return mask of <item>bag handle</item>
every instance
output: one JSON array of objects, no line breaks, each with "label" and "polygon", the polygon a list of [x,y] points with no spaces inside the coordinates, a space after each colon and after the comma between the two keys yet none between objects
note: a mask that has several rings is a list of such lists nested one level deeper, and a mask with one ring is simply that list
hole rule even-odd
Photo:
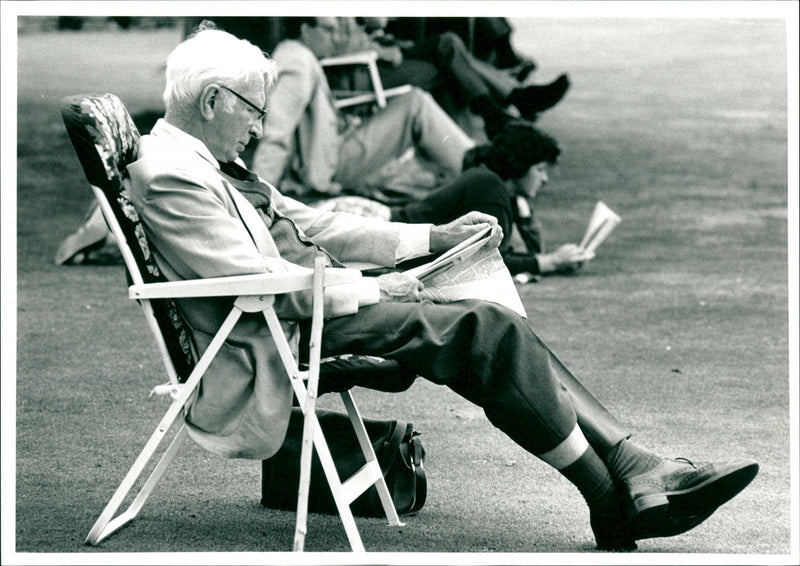
[{"label": "bag handle", "polygon": [[384,476],[386,476],[393,465],[395,460],[394,456],[400,448],[407,430],[414,426],[408,423],[404,429],[397,420],[392,420],[389,433],[384,437],[383,442],[375,447],[376,454],[380,454],[379,461]]}]

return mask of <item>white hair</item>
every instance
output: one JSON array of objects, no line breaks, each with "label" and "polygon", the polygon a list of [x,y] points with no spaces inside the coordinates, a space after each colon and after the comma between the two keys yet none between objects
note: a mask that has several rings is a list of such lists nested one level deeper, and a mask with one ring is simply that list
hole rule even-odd
[{"label": "white hair", "polygon": [[276,63],[270,59],[255,45],[219,29],[203,29],[190,36],[175,48],[167,59],[166,70],[166,87],[163,95],[166,111],[179,115],[186,115],[190,113],[203,88],[212,83],[218,83],[235,89],[246,85],[258,77],[263,80],[265,89],[271,88],[276,81],[278,72]]}]

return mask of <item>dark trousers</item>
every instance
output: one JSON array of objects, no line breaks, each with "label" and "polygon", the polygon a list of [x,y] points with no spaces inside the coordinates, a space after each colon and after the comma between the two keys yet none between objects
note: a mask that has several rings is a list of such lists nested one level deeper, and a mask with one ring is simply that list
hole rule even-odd
[{"label": "dark trousers", "polygon": [[438,188],[422,199],[414,201],[402,206],[393,207],[391,220],[399,222],[445,224],[471,211],[478,211],[494,216],[503,230],[504,238],[500,245],[501,251],[505,250],[510,242],[513,222],[513,214],[511,200],[513,196],[499,177],[484,166],[480,166],[467,170],[450,182]]},{"label": "dark trousers", "polygon": [[404,61],[398,66],[382,65],[380,69],[382,83],[387,88],[405,84],[411,84],[429,91],[435,91],[439,89],[454,89],[460,102],[467,105],[475,98],[482,96],[490,96],[491,92],[483,77],[474,69],[470,60],[470,53],[459,36],[451,32],[447,32],[434,36],[425,38],[403,52]]},{"label": "dark trousers", "polygon": [[488,96],[490,92],[483,78],[475,71],[470,61],[470,53],[459,36],[451,32],[447,32],[426,39],[403,54],[410,59],[419,59],[432,62],[452,80],[454,80],[462,97],[467,103],[478,96]]},{"label": "dark trousers", "polygon": [[584,388],[543,343],[524,320],[508,309],[485,301],[461,301],[447,304],[421,303],[381,303],[363,308],[355,315],[327,320],[323,330],[323,357],[348,353],[377,356],[397,361],[434,383],[445,385],[463,397],[481,407],[490,421],[523,448],[534,454],[542,454],[558,446],[573,430],[577,420],[590,443],[602,454],[629,435],[628,431]]}]

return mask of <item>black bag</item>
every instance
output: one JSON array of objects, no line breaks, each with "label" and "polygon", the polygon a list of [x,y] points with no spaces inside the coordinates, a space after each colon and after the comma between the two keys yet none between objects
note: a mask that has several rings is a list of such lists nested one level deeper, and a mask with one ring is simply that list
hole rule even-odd
[{"label": "black bag", "polygon": [[[412,424],[393,420],[363,419],[399,516],[417,513],[424,505],[427,494],[427,483],[423,463],[426,453]],[[262,506],[296,511],[299,480],[299,471],[303,424],[302,413],[299,408],[293,408],[285,441],[280,450],[271,458],[262,462]],[[341,480],[349,477],[364,465],[365,461],[349,418],[346,414],[332,411],[317,410],[317,415]],[[317,513],[338,514],[335,503],[316,452],[313,454],[309,495],[309,512]],[[373,486],[355,500],[351,506],[354,516],[385,517],[376,488]]]}]

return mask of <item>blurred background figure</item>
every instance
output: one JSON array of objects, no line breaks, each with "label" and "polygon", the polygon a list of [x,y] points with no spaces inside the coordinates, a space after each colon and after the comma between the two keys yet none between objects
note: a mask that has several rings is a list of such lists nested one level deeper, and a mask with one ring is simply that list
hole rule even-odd
[{"label": "blurred background figure", "polygon": [[[536,196],[549,179],[547,169],[556,164],[561,151],[555,139],[525,121],[516,121],[508,124],[492,143],[479,145],[469,151],[464,164],[464,172],[455,179],[441,186],[423,198],[400,205],[387,206],[361,199],[341,198],[320,203],[319,208],[331,211],[345,211],[398,222],[442,224],[473,210],[494,216],[503,230],[503,239],[499,247],[502,257],[511,274],[525,274],[529,276],[574,272],[594,256],[574,243],[563,244],[553,251],[546,250],[541,227],[534,214]],[[522,248],[515,247],[518,241],[522,243]]]},{"label": "blurred background figure", "polygon": [[[412,84],[429,91],[466,131],[476,137],[466,112],[474,113],[482,118],[485,133],[488,138],[494,137],[510,119],[521,117],[534,122],[540,113],[552,108],[562,99],[569,87],[569,79],[564,73],[550,83],[539,85],[523,83],[535,65],[531,60],[510,70],[499,68],[492,63],[474,56],[461,36],[437,23],[436,27],[427,25],[427,18],[404,18],[364,17],[360,18],[342,18],[342,32],[337,53],[348,53],[367,50],[375,51],[379,55],[381,80],[387,89],[404,84]],[[459,23],[475,18],[458,18]],[[507,55],[500,59],[505,62],[509,60]]]},{"label": "blurred background figure", "polygon": [[263,122],[263,132],[252,159],[252,169],[265,180],[285,192],[308,200],[320,195],[333,197],[344,189],[357,190],[367,177],[411,149],[427,157],[439,168],[451,176],[461,172],[464,154],[476,144],[439,106],[429,93],[416,88],[407,93],[391,98],[385,108],[364,116],[351,115],[338,111],[319,59],[334,54],[339,31],[337,19],[328,17],[284,19],[284,39],[273,49],[272,58],[281,69],[278,81],[268,96],[269,113]]}]

